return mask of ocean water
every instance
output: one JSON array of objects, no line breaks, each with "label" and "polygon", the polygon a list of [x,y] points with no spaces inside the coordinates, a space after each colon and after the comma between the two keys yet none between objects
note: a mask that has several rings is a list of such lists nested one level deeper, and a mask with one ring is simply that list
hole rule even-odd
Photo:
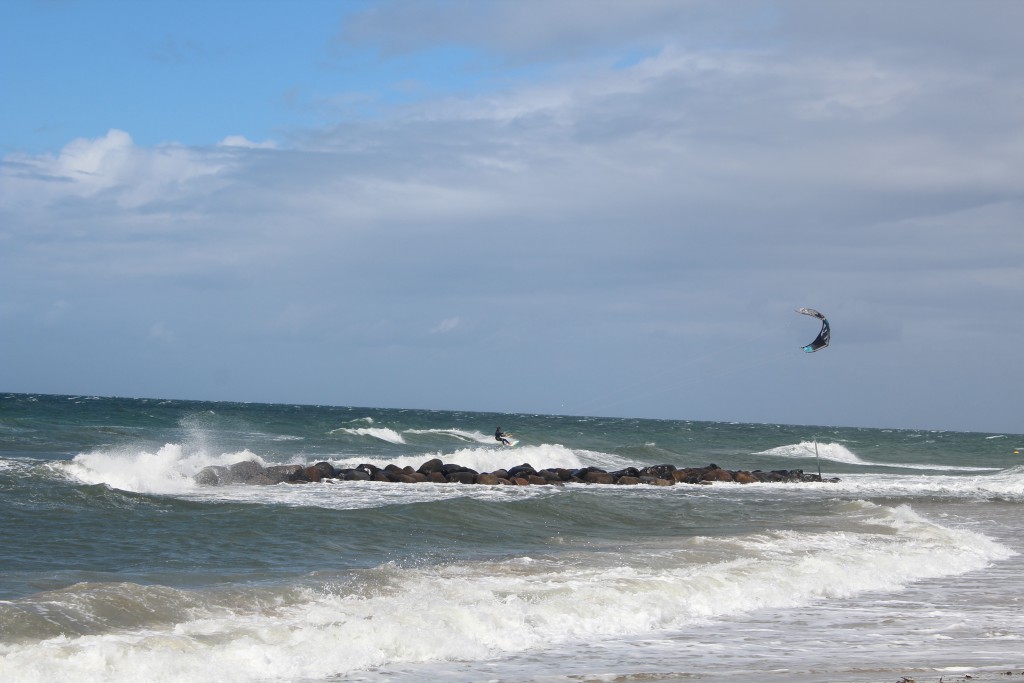
[{"label": "ocean water", "polygon": [[[1015,435],[408,410],[0,394],[0,681],[618,681],[894,681],[905,675],[931,681],[964,671],[1024,670],[1024,454],[1024,436]],[[204,466],[239,462],[418,465],[434,457],[485,471],[526,463],[535,467],[720,466],[729,469],[802,469],[841,479],[836,483],[525,487],[359,482],[202,487],[191,479]],[[521,440],[515,448],[500,448],[491,435],[498,424]]]}]

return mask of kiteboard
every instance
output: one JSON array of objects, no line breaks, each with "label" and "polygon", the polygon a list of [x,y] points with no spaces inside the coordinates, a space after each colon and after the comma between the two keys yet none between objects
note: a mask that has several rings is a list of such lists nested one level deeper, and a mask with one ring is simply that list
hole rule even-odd
[{"label": "kiteboard", "polygon": [[[506,434],[504,439],[508,442],[507,446],[512,447],[516,446],[519,442],[519,440],[515,438],[510,435]],[[501,444],[504,446],[505,444]]]}]

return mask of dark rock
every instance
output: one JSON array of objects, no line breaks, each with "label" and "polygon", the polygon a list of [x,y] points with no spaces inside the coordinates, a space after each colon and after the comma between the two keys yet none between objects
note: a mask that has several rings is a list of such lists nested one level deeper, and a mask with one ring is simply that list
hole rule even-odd
[{"label": "dark rock", "polygon": [[452,483],[469,484],[475,484],[477,481],[477,473],[467,468],[465,470],[453,472],[447,475],[447,480]]},{"label": "dark rock", "polygon": [[523,464],[518,466],[513,467],[508,470],[508,475],[513,478],[518,477],[537,474],[536,470],[529,464]]},{"label": "dark rock", "polygon": [[251,461],[242,461],[231,465],[228,469],[228,483],[249,483],[258,477],[263,474],[263,467],[258,462]]},{"label": "dark rock", "polygon": [[710,468],[704,471],[700,478],[701,481],[717,482],[731,482],[735,480],[729,471],[716,467],[714,468]]},{"label": "dark rock", "polygon": [[389,464],[382,468],[366,463],[351,469],[338,469],[324,461],[309,465],[277,465],[265,468],[255,461],[241,461],[228,467],[218,466],[205,467],[193,477],[197,484],[207,486],[238,483],[242,484],[269,485],[284,482],[317,482],[326,479],[339,478],[346,481],[374,481],[398,483],[416,483],[421,482],[499,485],[562,485],[567,482],[572,483],[669,486],[680,483],[709,485],[716,482],[754,483],[759,482],[839,482],[838,478],[823,479],[817,474],[809,474],[800,469],[764,471],[726,470],[713,463],[705,467],[677,468],[673,465],[658,465],[639,468],[629,467],[610,473],[598,467],[586,467],[572,470],[564,468],[546,468],[539,471],[527,463],[506,470],[498,469],[491,473],[479,473],[471,468],[452,463],[445,463],[436,458],[424,463],[417,469]]},{"label": "dark rock", "polygon": [[677,470],[676,466],[669,464],[665,464],[661,465],[657,465],[644,468],[642,473],[651,475],[664,480],[669,480],[673,479],[673,473]]},{"label": "dark rock", "polygon": [[295,464],[290,465],[276,465],[265,468],[264,473],[268,484],[274,484],[293,481],[296,474],[303,469],[301,465]]},{"label": "dark rock", "polygon": [[477,472],[468,467],[455,464],[445,464],[440,471],[447,476],[454,473],[470,472],[477,475]]},{"label": "dark rock", "polygon": [[347,481],[369,481],[372,475],[361,469],[356,468],[344,471],[343,479]]},{"label": "dark rock", "polygon": [[566,482],[571,480],[572,476],[572,470],[565,468],[555,468],[552,470],[557,473],[559,478],[562,482]]},{"label": "dark rock", "polygon": [[322,461],[315,464],[314,466],[320,473],[322,479],[331,479],[337,477],[337,470],[329,462]]},{"label": "dark rock", "polygon": [[303,468],[300,473],[296,473],[296,479],[298,480],[315,483],[320,481],[323,477],[323,472],[314,465]]},{"label": "dark rock", "polygon": [[418,472],[429,475],[431,472],[440,471],[443,466],[443,462],[439,459],[435,458],[425,462],[418,468]]},{"label": "dark rock", "polygon": [[558,472],[550,469],[545,469],[538,472],[537,474],[545,479],[547,482],[552,483],[557,482],[561,483],[561,478]]},{"label": "dark rock", "polygon": [[229,476],[227,467],[221,466],[207,466],[198,472],[193,478],[197,484],[205,486],[213,486],[218,485]]},{"label": "dark rock", "polygon": [[598,470],[591,470],[585,474],[582,478],[586,483],[603,484],[614,484],[614,477],[610,474],[606,472]]}]

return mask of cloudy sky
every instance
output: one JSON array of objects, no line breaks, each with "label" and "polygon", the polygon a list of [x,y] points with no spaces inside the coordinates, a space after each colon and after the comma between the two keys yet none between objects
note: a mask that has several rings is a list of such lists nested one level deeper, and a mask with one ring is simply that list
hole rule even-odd
[{"label": "cloudy sky", "polygon": [[[0,14],[0,391],[1015,432],[1024,425],[1024,3],[992,1],[721,2],[717,0],[508,0],[250,1],[6,0]],[[833,345],[813,355],[799,350],[817,334],[817,321],[793,312],[804,305],[826,312],[833,326]]]}]

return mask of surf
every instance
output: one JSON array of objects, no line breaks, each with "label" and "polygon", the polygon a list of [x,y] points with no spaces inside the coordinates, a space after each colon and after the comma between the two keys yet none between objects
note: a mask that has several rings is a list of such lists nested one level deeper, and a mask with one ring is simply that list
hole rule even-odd
[{"label": "surf", "polygon": [[390,563],[345,573],[318,572],[285,585],[240,585],[191,590],[133,584],[82,584],[0,604],[0,622],[15,625],[17,638],[0,645],[0,679],[26,682],[60,680],[90,681],[185,680],[196,681],[317,680],[406,663],[487,661],[534,649],[546,651],[603,640],[662,634],[766,610],[778,610],[849,598],[870,591],[895,591],[914,582],[969,572],[1012,557],[1014,552],[979,533],[935,524],[905,505],[884,506],[862,501],[839,502],[830,513],[845,517],[848,530],[802,533],[784,529],[732,538],[691,537],[598,552],[578,551],[408,567]]}]

